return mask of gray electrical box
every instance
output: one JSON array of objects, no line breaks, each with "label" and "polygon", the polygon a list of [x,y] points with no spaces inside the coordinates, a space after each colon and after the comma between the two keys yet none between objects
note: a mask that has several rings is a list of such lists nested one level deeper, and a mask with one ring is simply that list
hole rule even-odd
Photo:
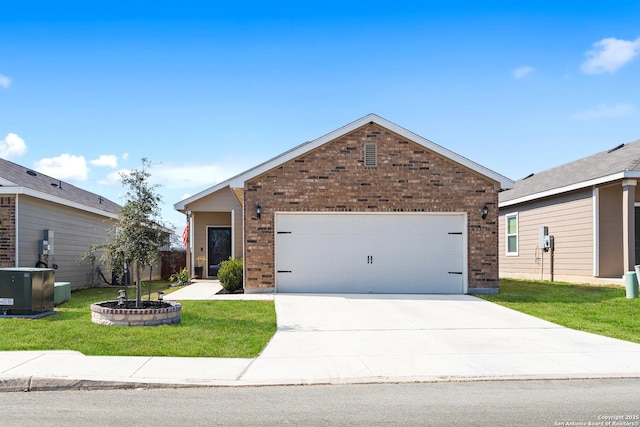
[{"label": "gray electrical box", "polygon": [[44,230],[44,240],[48,242],[48,255],[53,255],[54,253],[54,231],[52,230]]},{"label": "gray electrical box", "polygon": [[549,246],[548,245],[549,241],[548,236],[549,235],[548,228],[547,226],[542,226],[540,227],[539,228],[539,240],[538,247],[542,249],[548,248]]},{"label": "gray electrical box", "polygon": [[50,246],[48,241],[46,240],[39,240],[38,244],[39,250],[39,254],[42,255],[49,255],[50,253]]},{"label": "gray electrical box", "polygon": [[31,268],[0,268],[0,315],[25,315],[41,313],[54,310],[54,288],[55,278],[53,269]]}]

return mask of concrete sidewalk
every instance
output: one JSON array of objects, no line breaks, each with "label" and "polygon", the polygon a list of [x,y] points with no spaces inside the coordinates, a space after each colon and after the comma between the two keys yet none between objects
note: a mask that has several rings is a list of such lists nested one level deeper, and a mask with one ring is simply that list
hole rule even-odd
[{"label": "concrete sidewalk", "polygon": [[253,359],[85,356],[75,351],[0,352],[0,391],[114,388],[315,384],[518,379],[600,378],[640,377],[640,345],[572,330],[469,296],[435,295],[223,295],[216,294],[219,284],[212,282],[199,282],[169,295],[165,299],[275,299],[279,329],[261,355]]}]

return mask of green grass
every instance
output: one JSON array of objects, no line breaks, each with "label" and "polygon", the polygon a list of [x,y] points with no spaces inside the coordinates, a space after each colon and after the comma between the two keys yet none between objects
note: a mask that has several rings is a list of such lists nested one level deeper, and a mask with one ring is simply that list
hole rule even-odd
[{"label": "green grass", "polygon": [[608,286],[580,285],[556,282],[547,282],[505,279],[500,279],[500,293],[496,295],[482,295],[481,298],[554,323],[574,329],[634,342],[640,343],[640,299],[626,299],[626,288],[614,285]]},{"label": "green grass", "polygon": [[[106,326],[92,323],[90,309],[91,303],[107,300],[117,299],[118,288],[94,288],[72,292],[71,299],[56,308],[56,314],[37,320],[19,319],[0,319],[0,351],[23,350],[77,350],[86,355],[206,357],[250,358],[258,355],[276,331],[275,307],[273,301],[183,301],[181,323],[176,325],[141,327]],[[152,300],[156,299],[157,291],[163,290],[167,294],[179,288],[169,288],[165,282],[152,282]],[[146,300],[148,289],[146,285],[143,294]],[[135,295],[135,290],[129,289],[130,294]]]}]

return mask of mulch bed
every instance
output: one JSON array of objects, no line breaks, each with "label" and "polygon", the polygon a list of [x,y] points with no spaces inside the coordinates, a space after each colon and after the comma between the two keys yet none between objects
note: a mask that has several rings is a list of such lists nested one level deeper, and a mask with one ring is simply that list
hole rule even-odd
[{"label": "mulch bed", "polygon": [[168,302],[160,301],[149,301],[143,300],[140,307],[136,307],[136,300],[126,300],[123,304],[119,304],[119,302],[114,300],[115,301],[107,301],[96,304],[102,307],[114,309],[154,309],[167,308],[172,306],[172,304]]}]

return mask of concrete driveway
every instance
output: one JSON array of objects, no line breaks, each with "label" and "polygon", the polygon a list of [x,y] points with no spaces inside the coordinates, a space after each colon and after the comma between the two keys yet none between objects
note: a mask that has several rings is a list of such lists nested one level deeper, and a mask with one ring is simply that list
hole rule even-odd
[{"label": "concrete driveway", "polygon": [[630,377],[640,376],[640,345],[568,329],[467,295],[325,295],[277,294],[275,297],[278,331],[263,352],[242,375],[243,380],[252,382],[307,383],[332,382],[424,381],[450,379]]}]

